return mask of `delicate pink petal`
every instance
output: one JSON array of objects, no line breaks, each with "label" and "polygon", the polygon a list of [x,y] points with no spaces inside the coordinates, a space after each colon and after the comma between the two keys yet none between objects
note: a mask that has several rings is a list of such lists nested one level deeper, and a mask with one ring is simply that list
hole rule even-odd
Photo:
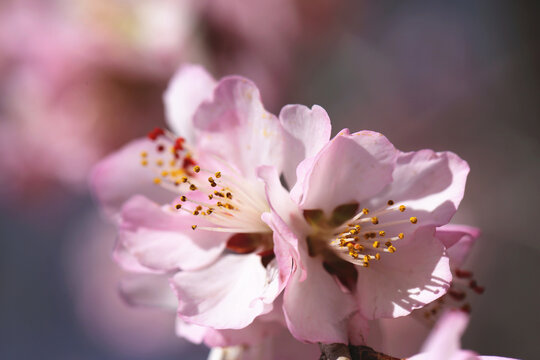
[{"label": "delicate pink petal", "polygon": [[452,311],[443,315],[440,319],[424,344],[422,352],[437,354],[442,357],[442,355],[446,355],[449,359],[461,349],[461,338],[467,326],[469,319],[468,315],[461,311]]},{"label": "delicate pink petal", "polygon": [[169,202],[172,198],[170,192],[154,184],[152,180],[155,175],[152,171],[141,165],[141,159],[140,154],[144,151],[151,155],[155,152],[155,144],[148,139],[142,138],[131,142],[116,152],[108,156],[94,167],[91,177],[91,183],[94,194],[107,213],[112,215],[117,214],[124,202],[134,195],[139,194],[161,203]]},{"label": "delicate pink petal", "polygon": [[210,74],[201,66],[197,65],[188,64],[180,67],[172,79],[167,89],[164,94],[164,99],[167,122],[169,126],[177,135],[185,138],[188,143],[195,143],[195,138],[193,122],[193,117],[197,109],[202,102],[211,98],[216,82]]},{"label": "delicate pink petal", "polygon": [[285,290],[283,307],[288,327],[294,337],[301,341],[329,343],[348,343],[348,320],[355,309],[354,298],[349,294],[343,293],[333,277],[325,271],[319,258],[311,258],[305,249],[300,249],[307,276],[304,281],[301,281],[301,273],[296,271]]},{"label": "delicate pink petal", "polygon": [[195,127],[200,133],[198,149],[201,153],[216,154],[222,159],[235,166],[247,178],[254,178],[257,165],[273,165],[281,172],[282,160],[282,131],[280,123],[276,117],[265,110],[261,101],[259,91],[251,81],[238,77],[226,77],[218,83],[214,91],[212,100],[204,102],[195,113]]},{"label": "delicate pink petal", "polygon": [[248,255],[224,255],[218,261],[208,268],[192,271],[180,272],[173,277],[172,284],[177,294],[179,301],[178,313],[185,321],[204,326],[212,327],[216,329],[239,329],[248,325],[258,316],[269,311],[272,305],[266,305],[265,300],[270,300],[267,292],[269,276],[272,276],[262,264],[261,257],[255,254]]},{"label": "delicate pink petal", "polygon": [[120,293],[123,299],[129,304],[135,306],[156,307],[174,312],[177,307],[177,300],[175,294],[171,288],[167,277],[160,275],[134,275],[124,277],[120,284]]},{"label": "delicate pink petal", "polygon": [[480,229],[463,225],[456,225],[450,224],[437,228],[435,237],[440,240],[447,249],[447,251],[452,267],[460,267],[469,253],[473,245],[480,234]]},{"label": "delicate pink petal", "polygon": [[459,205],[463,196],[469,168],[467,163],[452,152],[435,153],[431,150],[422,150],[417,152],[401,153],[398,158],[396,167],[393,173],[393,180],[376,198],[371,200],[369,206],[373,208],[379,208],[391,199],[397,204],[405,204],[408,209],[409,216],[418,216],[419,224],[440,226],[448,223]]},{"label": "delicate pink petal", "polygon": [[380,261],[372,261],[369,268],[359,268],[358,275],[357,288],[356,292],[360,310],[363,316],[370,319],[405,316],[413,310],[429,303],[444,295],[449,286],[452,277],[449,266],[449,259],[444,253],[444,247],[433,236],[433,229],[427,228],[419,228],[412,238],[400,240],[395,253],[391,254],[383,254]]},{"label": "delicate pink petal", "polygon": [[204,231],[193,231],[191,227],[193,220],[192,216],[177,211],[168,205],[161,207],[149,200],[141,196],[135,196],[126,203],[122,210],[117,250],[121,252],[128,251],[142,266],[156,271],[167,272],[182,269],[186,270],[200,268],[209,264],[215,260],[224,249],[228,235],[223,233],[211,233]]},{"label": "delicate pink petal", "polygon": [[347,343],[358,346],[363,345],[367,345],[366,341],[367,335],[369,332],[369,324],[367,320],[357,311],[349,320],[348,326],[349,342]]},{"label": "delicate pink petal", "polygon": [[176,335],[184,338],[195,344],[199,344],[203,343],[204,339],[208,332],[213,331],[217,331],[210,328],[186,322],[179,317],[177,317],[175,327]]},{"label": "delicate pink petal", "polygon": [[307,158],[315,156],[322,147],[329,141],[331,133],[331,124],[327,113],[322,107],[315,105],[311,109],[302,105],[287,105],[280,112],[279,118],[284,129],[284,153],[286,154],[283,172],[286,180],[289,186],[293,186],[296,182],[296,169],[300,162]]},{"label": "delicate pink petal", "polygon": [[394,166],[396,151],[392,144],[381,134],[368,131],[363,131],[350,135],[346,129],[328,143],[317,155],[303,181],[299,179],[300,185],[303,187],[299,205],[305,209],[322,209],[329,215],[336,206],[354,202],[361,202],[378,193],[392,180],[392,173]]}]

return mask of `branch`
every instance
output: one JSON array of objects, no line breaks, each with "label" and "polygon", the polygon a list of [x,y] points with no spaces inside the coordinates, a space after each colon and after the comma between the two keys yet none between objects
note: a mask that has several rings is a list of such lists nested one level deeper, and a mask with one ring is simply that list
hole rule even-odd
[{"label": "branch", "polygon": [[334,343],[335,344],[319,344],[322,352],[319,360],[400,360],[400,359],[378,352],[366,346],[357,346]]}]

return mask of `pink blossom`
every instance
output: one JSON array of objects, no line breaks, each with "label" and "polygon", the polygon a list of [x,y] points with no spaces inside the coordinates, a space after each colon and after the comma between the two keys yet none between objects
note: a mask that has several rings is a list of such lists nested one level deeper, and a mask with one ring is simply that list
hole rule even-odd
[{"label": "pink blossom", "polygon": [[450,288],[447,294],[421,309],[414,310],[410,315],[395,319],[381,319],[370,322],[370,333],[366,342],[372,347],[383,353],[393,356],[403,358],[418,352],[433,326],[443,313],[449,310],[463,310],[468,312],[472,309],[470,301],[483,292],[483,287],[479,286],[470,271],[464,270],[463,263],[480,233],[478,229],[472,227],[460,225],[446,225],[437,229],[435,236],[447,247],[453,278]]},{"label": "pink blossom", "polygon": [[461,349],[460,339],[467,325],[469,318],[467,314],[461,311],[452,311],[445,314],[439,321],[425,343],[420,353],[409,358],[411,360],[488,360],[505,359],[512,360],[507,358],[492,356],[479,356],[475,353],[471,351]]},{"label": "pink blossom", "polygon": [[[282,236],[290,245],[290,254],[297,262],[284,294],[284,310],[289,329],[297,339],[312,342],[361,344],[365,341],[366,321],[371,319],[400,317],[428,304],[445,294],[449,287],[452,277],[445,247],[435,236],[435,228],[448,223],[458,207],[463,195],[469,165],[451,152],[436,153],[430,150],[406,153],[400,152],[381,134],[365,131],[351,134],[345,129],[327,143],[330,131],[329,118],[321,107],[310,109],[300,106],[290,106],[281,111],[280,119],[287,133],[285,149],[294,149],[301,155],[296,159],[297,167],[290,165],[283,170],[287,184],[294,184],[289,195],[281,186],[277,174],[269,169],[260,170],[260,175],[266,182],[269,199],[273,212],[264,217],[278,236]],[[300,214],[293,209],[300,208]]]},{"label": "pink blossom", "polygon": [[[227,77],[217,82],[200,67],[187,65],[178,71],[164,97],[168,122],[174,133],[160,129],[153,130],[147,138],[134,141],[102,161],[95,169],[92,179],[95,194],[105,210],[115,218],[120,228],[114,257],[125,269],[137,272],[168,275],[170,284],[177,296],[178,316],[185,327],[219,330],[251,328],[241,336],[221,337],[220,346],[235,345],[257,328],[255,320],[272,312],[274,301],[286,284],[292,261],[281,248],[287,244],[273,243],[271,229],[261,218],[262,214],[270,211],[263,183],[257,179],[257,168],[268,166],[280,172],[283,166],[282,131],[279,120],[263,108],[257,88],[249,80],[238,77]],[[277,260],[274,252],[283,252]],[[201,335],[205,339],[209,336],[206,331]]]}]

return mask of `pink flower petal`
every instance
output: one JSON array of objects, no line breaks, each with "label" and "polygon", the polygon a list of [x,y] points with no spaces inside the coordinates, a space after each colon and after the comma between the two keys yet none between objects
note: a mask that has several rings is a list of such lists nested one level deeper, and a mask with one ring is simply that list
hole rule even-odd
[{"label": "pink flower petal", "polygon": [[117,214],[125,201],[134,195],[138,194],[143,195],[157,202],[165,203],[171,200],[171,193],[154,184],[152,180],[155,175],[152,171],[141,165],[141,159],[140,154],[144,151],[151,155],[156,152],[154,143],[147,138],[141,138],[133,141],[126,145],[116,152],[110,155],[97,164],[93,170],[91,177],[91,184],[94,194],[107,213],[111,215]]},{"label": "pink flower petal", "polygon": [[155,307],[166,310],[170,310],[173,315],[177,305],[177,300],[174,293],[171,288],[167,277],[163,275],[130,275],[123,278],[120,284],[120,293],[123,299],[129,304],[134,306]]},{"label": "pink flower petal", "polygon": [[193,125],[193,117],[197,109],[202,102],[211,98],[213,90],[216,86],[216,82],[213,78],[203,67],[198,65],[187,64],[180,67],[170,82],[168,87],[163,96],[168,126],[179,136],[184,137],[188,143],[195,143],[195,137]]},{"label": "pink flower petal", "polygon": [[327,113],[322,107],[315,105],[310,109],[302,105],[287,105],[280,112],[279,118],[284,129],[284,151],[287,155],[285,161],[283,173],[289,186],[293,186],[296,182],[296,169],[299,163],[305,159],[315,156],[322,147],[327,143],[330,138],[331,132],[331,124]]},{"label": "pink flower petal", "polygon": [[320,259],[310,257],[305,249],[300,249],[307,276],[305,280],[301,281],[301,273],[297,270],[289,281],[288,285],[285,290],[283,307],[288,327],[294,337],[301,341],[331,343],[348,343],[348,319],[356,309],[352,295],[343,293],[333,277],[324,270]]},{"label": "pink flower petal", "polygon": [[201,153],[214,154],[236,167],[246,178],[255,178],[256,167],[260,165],[272,165],[281,171],[282,159],[282,133],[281,126],[277,118],[265,110],[261,101],[259,91],[251,81],[238,77],[226,77],[218,83],[213,94],[212,100],[204,102],[198,109],[195,115],[195,126],[200,135],[198,142],[198,149]]},{"label": "pink flower petal", "polygon": [[141,265],[149,269],[160,272],[167,272],[182,269],[187,270],[201,268],[213,262],[221,253],[225,246],[228,234],[220,233],[209,233],[205,231],[193,231],[191,227],[193,219],[190,215],[178,212],[168,205],[161,207],[142,196],[135,196],[126,203],[122,210],[121,217],[121,222],[117,247],[118,251],[126,251],[136,258]]},{"label": "pink flower petal", "polygon": [[480,229],[463,225],[457,225],[449,224],[444,226],[437,228],[435,237],[440,240],[447,249],[447,253],[450,259],[452,267],[460,267],[465,260],[476,240],[480,235]]},{"label": "pink flower petal", "polygon": [[[313,161],[304,181],[296,185],[303,187],[299,205],[305,209],[322,209],[329,215],[336,206],[354,202],[361,202],[378,193],[392,180],[396,151],[392,144],[382,135],[376,132],[364,131],[350,135],[346,129],[328,143],[319,153]],[[292,192],[298,191],[293,188]]]},{"label": "pink flower petal", "polygon": [[379,208],[391,199],[397,204],[406,204],[410,216],[417,216],[421,225],[434,225],[439,226],[447,224],[454,214],[463,196],[469,168],[467,163],[452,152],[435,153],[431,150],[422,150],[417,152],[401,153],[398,158],[393,175],[393,180],[376,198],[371,200],[367,207]]},{"label": "pink flower petal", "polygon": [[419,308],[435,300],[446,293],[452,278],[448,258],[444,253],[444,247],[433,236],[433,229],[427,228],[419,228],[412,238],[401,240],[395,253],[382,255],[380,261],[371,261],[370,267],[358,269],[358,279],[356,292],[360,310],[363,316],[369,319],[404,316],[409,314],[413,309]]},{"label": "pink flower petal", "polygon": [[[272,300],[268,290],[271,275],[261,263],[261,257],[255,254],[248,255],[224,255],[209,267],[195,271],[187,271],[176,274],[171,281],[179,300],[178,313],[185,321],[199,325],[220,329],[240,329],[246,327],[258,316],[271,310],[272,306],[266,303]],[[279,294],[274,293],[274,298]]]}]

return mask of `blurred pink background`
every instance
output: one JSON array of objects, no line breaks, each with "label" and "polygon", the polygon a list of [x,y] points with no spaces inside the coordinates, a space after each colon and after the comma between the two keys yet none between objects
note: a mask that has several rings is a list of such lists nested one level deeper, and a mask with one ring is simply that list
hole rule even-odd
[{"label": "blurred pink background", "polygon": [[511,2],[499,0],[449,1],[259,0],[65,0],[49,1],[7,0],[0,3],[0,320],[0,359],[205,359],[207,350],[174,337],[173,315],[127,307],[117,296],[116,285],[121,276],[110,256],[115,232],[99,215],[87,188],[88,172],[96,161],[125,142],[163,124],[162,94],[176,67],[183,61],[203,63],[217,77],[235,73],[252,78],[261,88],[264,104],[275,113],[286,103],[319,104],[327,110],[333,122],[334,133],[344,127],[381,131],[402,151],[424,148],[454,151],[467,160],[472,168],[464,201],[454,221],[480,227],[483,233],[466,264],[487,291],[473,301],[472,319],[464,339],[464,347],[483,353],[527,359],[535,358],[540,321],[534,310],[540,299],[540,291],[534,278],[540,273],[540,243],[535,225],[539,195],[540,161],[539,88],[538,3],[531,1]]}]

